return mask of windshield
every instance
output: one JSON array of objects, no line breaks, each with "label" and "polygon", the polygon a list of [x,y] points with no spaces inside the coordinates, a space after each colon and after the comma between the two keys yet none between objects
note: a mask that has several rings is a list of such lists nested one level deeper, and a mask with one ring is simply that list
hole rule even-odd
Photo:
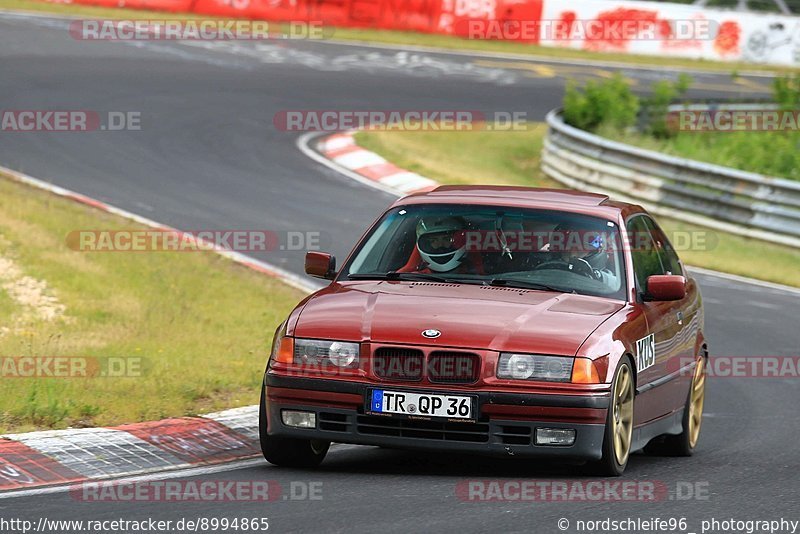
[{"label": "windshield", "polygon": [[342,278],[354,280],[372,279],[417,281],[423,280],[516,287],[603,296],[624,300],[626,287],[618,227],[614,222],[594,217],[560,211],[522,209],[492,206],[446,205],[413,205],[391,209],[361,243],[350,261],[342,270]]}]

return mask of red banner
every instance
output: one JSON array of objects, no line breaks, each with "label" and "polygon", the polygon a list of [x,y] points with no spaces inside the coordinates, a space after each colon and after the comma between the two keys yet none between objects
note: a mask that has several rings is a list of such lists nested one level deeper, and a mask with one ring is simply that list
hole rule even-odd
[{"label": "red banner", "polygon": [[[512,28],[520,23],[534,24],[541,19],[543,0],[126,0],[123,7],[137,9],[146,9],[176,12],[192,12],[201,15],[287,22],[291,21],[320,23],[324,25],[355,28],[369,28],[455,35],[468,38],[490,38],[523,40],[527,42],[537,42],[539,38],[528,33],[523,37],[513,37],[514,32],[491,30]],[[120,7],[120,0],[74,0],[75,3],[110,7]],[[479,32],[471,31],[471,21],[478,23]]]},{"label": "red banner", "polygon": [[71,3],[103,7],[151,10],[186,13],[191,12],[192,8],[193,0],[74,0]]}]

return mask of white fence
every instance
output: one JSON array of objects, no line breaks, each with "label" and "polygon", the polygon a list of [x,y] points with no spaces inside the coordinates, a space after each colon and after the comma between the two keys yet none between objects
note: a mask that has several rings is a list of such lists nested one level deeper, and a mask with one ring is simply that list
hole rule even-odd
[{"label": "white fence", "polygon": [[[561,23],[555,35],[549,35],[544,24],[539,43],[545,46],[564,47],[607,52],[704,59],[720,61],[742,61],[775,65],[800,66],[800,17],[783,14],[746,13],[694,5],[654,2],[603,0],[542,0],[542,20]],[[625,33],[625,24],[632,25],[641,24],[650,31]]]}]

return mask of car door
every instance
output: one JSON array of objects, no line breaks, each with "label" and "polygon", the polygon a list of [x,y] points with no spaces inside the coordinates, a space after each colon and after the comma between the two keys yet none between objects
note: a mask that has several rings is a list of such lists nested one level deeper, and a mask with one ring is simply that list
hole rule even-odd
[{"label": "car door", "polygon": [[648,276],[667,274],[658,245],[651,231],[654,226],[646,214],[638,214],[631,217],[626,223],[626,227],[634,268],[637,297],[636,307],[640,308],[646,319],[648,328],[646,336],[637,340],[633,348],[637,372],[637,389],[639,396],[635,418],[635,425],[643,424],[673,412],[676,408],[674,388],[666,378],[670,373],[670,367],[674,362],[674,358],[680,358],[680,336],[682,325],[678,313],[681,309],[681,301],[648,301],[644,298]]},{"label": "car door", "polygon": [[[684,406],[691,376],[691,368],[686,369],[694,360],[695,356],[697,339],[702,319],[699,292],[693,280],[687,278],[687,290],[686,297],[678,301],[672,301],[668,313],[676,315],[678,328],[676,338],[671,341],[673,348],[670,352],[670,358],[666,363],[665,372],[670,379],[669,383],[665,384],[666,392],[677,409]],[[653,219],[645,218],[666,273],[687,276],[674,248],[663,231]]]}]

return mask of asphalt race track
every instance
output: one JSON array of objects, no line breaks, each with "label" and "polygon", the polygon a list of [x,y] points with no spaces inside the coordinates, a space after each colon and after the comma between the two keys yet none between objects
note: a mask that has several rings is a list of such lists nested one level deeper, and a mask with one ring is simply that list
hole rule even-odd
[{"label": "asphalt race track", "polygon": [[[486,111],[523,111],[537,121],[559,104],[566,79],[602,76],[613,68],[510,60],[317,42],[234,43],[82,42],[70,38],[65,21],[0,13],[0,95],[3,109],[58,109],[125,110],[142,112],[142,131],[74,133],[1,133],[0,164],[182,229],[253,229],[322,231],[333,252],[341,259],[368,224],[393,197],[345,178],[307,158],[294,146],[299,133],[278,131],[271,120],[278,111],[303,109],[466,109]],[[0,515],[33,519],[179,519],[185,517],[268,517],[271,532],[368,532],[438,531],[449,532],[558,532],[558,519],[580,520],[687,517],[690,532],[699,532],[702,519],[800,519],[798,473],[800,466],[800,416],[796,378],[715,378],[709,380],[702,437],[697,454],[689,459],[633,456],[622,480],[650,480],[668,486],[671,497],[659,502],[464,502],[455,495],[458,482],[490,478],[579,479],[586,477],[575,467],[353,447],[335,448],[318,471],[277,469],[261,462],[202,476],[220,480],[270,480],[288,489],[292,483],[322,482],[321,500],[280,499],[275,502],[162,503],[78,502],[66,492],[0,499]],[[800,295],[705,275],[699,276],[706,304],[706,331],[713,356],[796,355],[800,344]],[[692,97],[755,98],[766,96],[770,80],[756,77],[732,81],[728,75],[696,74]],[[276,251],[257,257],[298,273],[302,271],[302,251]],[[625,74],[643,84],[676,73],[665,70],[625,69]],[[683,500],[690,488],[700,489],[703,498]]]}]

